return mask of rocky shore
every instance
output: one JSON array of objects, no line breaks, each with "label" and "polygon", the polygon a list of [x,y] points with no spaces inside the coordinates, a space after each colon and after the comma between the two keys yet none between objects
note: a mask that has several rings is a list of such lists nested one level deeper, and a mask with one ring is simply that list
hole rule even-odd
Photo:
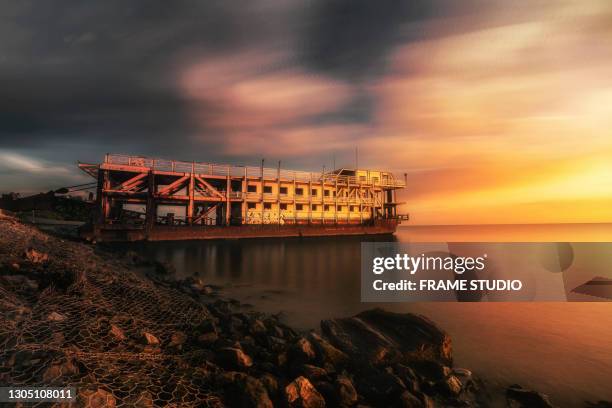
[{"label": "rocky shore", "polygon": [[[490,395],[482,383],[469,370],[453,366],[452,343],[448,335],[427,318],[412,314],[398,314],[375,309],[350,317],[322,321],[320,330],[302,334],[282,323],[277,317],[254,312],[234,300],[219,298],[214,287],[196,279],[177,282],[168,276],[168,267],[141,259],[136,255],[120,256],[93,246],[48,235],[8,217],[0,218],[0,385],[60,386],[73,385],[78,393],[77,406],[97,407],[208,406],[261,407],[485,407],[501,405],[515,407],[553,407],[547,396],[516,386],[509,387],[505,395]],[[610,407],[603,402],[592,407]]]}]

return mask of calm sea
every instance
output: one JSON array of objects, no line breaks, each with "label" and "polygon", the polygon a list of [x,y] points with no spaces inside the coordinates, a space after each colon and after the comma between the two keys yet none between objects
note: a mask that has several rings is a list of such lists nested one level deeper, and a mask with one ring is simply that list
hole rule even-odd
[{"label": "calm sea", "polygon": [[[376,304],[360,302],[360,242],[365,238],[354,237],[174,242],[139,244],[138,250],[157,260],[171,262],[176,268],[178,277],[199,276],[207,283],[222,286],[225,294],[265,312],[280,313],[288,323],[303,329],[317,328],[321,319],[353,315],[364,309],[379,306],[390,310],[421,313],[432,319],[452,335],[456,366],[469,368],[489,381],[492,387],[504,387],[515,382],[549,394],[556,404],[566,407],[581,406],[584,400],[612,399],[612,303],[410,303]],[[419,226],[401,226],[395,236],[376,238],[382,241],[423,242],[612,242],[612,224],[560,224],[552,225]]]}]

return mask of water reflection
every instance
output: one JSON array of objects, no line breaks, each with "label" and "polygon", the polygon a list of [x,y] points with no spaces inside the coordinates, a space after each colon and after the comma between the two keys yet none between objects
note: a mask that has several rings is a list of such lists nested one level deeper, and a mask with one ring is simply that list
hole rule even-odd
[{"label": "water reflection", "polygon": [[[321,319],[350,315],[378,305],[394,311],[410,311],[424,314],[436,321],[452,335],[457,365],[473,368],[500,386],[518,382],[550,394],[560,406],[580,406],[585,399],[612,399],[612,390],[608,385],[612,370],[612,303],[482,303],[470,304],[450,303],[376,304],[360,302],[360,244],[365,237],[330,237],[223,241],[204,241],[138,244],[136,249],[151,258],[172,263],[176,267],[178,277],[198,276],[208,283],[222,286],[227,295],[253,305],[259,310],[270,313],[282,312],[286,320],[293,325],[304,329],[317,327]],[[605,224],[596,226],[559,226],[422,227],[399,230],[397,236],[371,237],[367,240],[411,242],[476,241],[612,241],[612,226]],[[610,259],[593,253],[591,259],[603,268],[609,268]],[[576,256],[574,268],[588,265]],[[587,273],[596,273],[589,265]]]}]

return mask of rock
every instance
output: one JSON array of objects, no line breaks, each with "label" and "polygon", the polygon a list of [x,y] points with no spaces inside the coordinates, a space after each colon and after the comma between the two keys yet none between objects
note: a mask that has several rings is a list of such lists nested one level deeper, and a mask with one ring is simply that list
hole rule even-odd
[{"label": "rock", "polygon": [[255,378],[244,373],[232,371],[223,373],[219,378],[221,384],[225,389],[226,398],[230,406],[248,407],[257,408],[273,408],[273,404],[269,397],[268,390],[262,381]]},{"label": "rock", "polygon": [[364,396],[367,401],[375,401],[382,406],[389,406],[394,404],[398,401],[400,396],[407,388],[404,382],[395,374],[386,370],[379,370],[372,367],[368,368],[364,368],[358,375],[354,377],[355,385],[360,395]]},{"label": "rock", "polygon": [[217,357],[220,365],[231,368],[238,368],[242,369],[246,368],[251,367],[253,363],[251,357],[244,353],[241,349],[233,347],[226,347],[220,349],[217,353]]},{"label": "rock", "polygon": [[312,332],[308,336],[316,351],[317,357],[321,364],[328,363],[335,367],[339,367],[345,365],[349,361],[349,357],[346,354],[335,347],[316,333]]},{"label": "rock", "polygon": [[612,408],[612,402],[608,401],[601,400],[596,403],[588,402],[586,403],[586,407],[584,408]]},{"label": "rock", "polygon": [[285,387],[285,393],[286,401],[290,407],[297,408],[320,408],[326,406],[325,401],[319,392],[314,387],[309,380],[304,377],[300,376]]},{"label": "rock", "polygon": [[267,329],[264,323],[259,319],[254,319],[251,323],[251,324],[249,328],[250,333],[254,335],[263,335],[266,333]]},{"label": "rock", "polygon": [[57,312],[52,312],[47,316],[47,320],[57,322],[61,322],[67,319],[68,318],[64,315]]},{"label": "rock", "polygon": [[145,345],[142,350],[143,353],[150,354],[160,354],[161,352],[159,345]]},{"label": "rock", "polygon": [[79,399],[81,403],[80,405],[86,408],[114,408],[116,405],[116,400],[114,396],[110,393],[102,388],[98,388],[97,390],[84,390],[79,393]]},{"label": "rock", "polygon": [[123,341],[127,339],[122,329],[117,326],[111,323],[111,327],[109,331],[109,334],[119,341]]},{"label": "rock", "polygon": [[450,375],[444,382],[444,387],[445,391],[454,396],[456,396],[460,394],[462,390],[462,384],[460,380],[455,376],[454,375]]},{"label": "rock", "polygon": [[313,347],[309,340],[301,336],[288,350],[288,359],[291,364],[307,363],[315,359],[316,355]]},{"label": "rock", "polygon": [[350,407],[356,404],[358,400],[358,396],[357,392],[354,387],[352,381],[348,377],[340,376],[336,379],[335,384],[336,388],[339,402],[342,407]]},{"label": "rock", "polygon": [[139,408],[151,408],[155,406],[152,394],[148,391],[142,391],[139,395],[132,399],[128,400],[127,404],[128,403],[130,407]]},{"label": "rock", "polygon": [[27,260],[35,264],[46,263],[49,259],[49,255],[46,253],[37,251],[36,249],[32,248],[27,248],[24,255]]},{"label": "rock", "polygon": [[540,393],[535,391],[526,389],[519,385],[515,384],[507,388],[506,393],[506,398],[510,407],[525,408],[554,408],[554,406],[546,395]]},{"label": "rock", "polygon": [[451,373],[458,378],[461,382],[464,390],[472,390],[477,388],[475,384],[472,372],[470,370],[462,368],[454,368]]},{"label": "rock", "polygon": [[42,378],[44,383],[50,383],[65,376],[69,376],[74,375],[79,373],[79,369],[72,359],[68,359],[61,362],[56,362],[50,365],[44,372]]},{"label": "rock", "polygon": [[147,344],[152,345],[159,345],[160,343],[159,339],[155,336],[152,334],[147,332],[143,332],[143,335]]},{"label": "rock", "polygon": [[304,364],[295,368],[295,372],[297,375],[301,375],[305,377],[311,381],[315,381],[327,377],[328,373],[325,369],[312,365],[308,364]]},{"label": "rock", "polygon": [[262,383],[266,388],[268,392],[268,394],[272,396],[276,396],[277,395],[279,390],[278,381],[273,375],[268,373],[264,373],[259,378]]},{"label": "rock", "polygon": [[185,333],[180,331],[177,331],[172,334],[171,339],[169,345],[171,347],[180,348],[186,341],[187,337]]},{"label": "rock", "polygon": [[419,315],[388,312],[381,309],[373,309],[348,318],[325,320],[320,323],[324,336],[336,347],[354,359],[365,360],[371,364],[378,365],[393,362],[402,362],[410,357],[421,360],[433,360],[445,365],[452,365],[452,350],[450,337],[427,318]]},{"label": "rock", "polygon": [[219,337],[217,333],[215,332],[207,332],[209,333],[205,333],[198,336],[198,341],[204,345],[209,345],[216,342],[217,341]]},{"label": "rock", "polygon": [[8,284],[15,287],[27,289],[35,291],[39,288],[38,282],[34,281],[35,280],[30,279],[23,275],[5,275],[0,277],[0,279],[4,281]]},{"label": "rock", "polygon": [[404,408],[422,408],[426,406],[422,401],[409,391],[404,391],[400,396],[400,406]]}]

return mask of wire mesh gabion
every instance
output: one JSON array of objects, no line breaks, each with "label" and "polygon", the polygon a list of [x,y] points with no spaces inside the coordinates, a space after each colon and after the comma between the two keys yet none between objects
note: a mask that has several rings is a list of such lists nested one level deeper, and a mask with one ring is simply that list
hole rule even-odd
[{"label": "wire mesh gabion", "polygon": [[[219,396],[211,390],[210,381],[216,367],[208,363],[207,350],[179,341],[188,333],[197,332],[198,328],[210,321],[211,316],[206,307],[178,291],[155,284],[122,265],[120,261],[110,264],[88,247],[66,243],[60,257],[56,252],[42,263],[21,254],[29,247],[45,248],[47,237],[36,232],[25,242],[18,233],[16,239],[9,238],[2,226],[0,233],[0,331],[0,386],[75,387],[78,395],[76,406],[95,407],[109,406],[124,407],[140,406],[215,407],[223,405]],[[26,403],[24,406],[65,406],[60,403]],[[88,258],[90,267],[84,268],[75,267]],[[42,281],[45,287],[32,289]]]}]

